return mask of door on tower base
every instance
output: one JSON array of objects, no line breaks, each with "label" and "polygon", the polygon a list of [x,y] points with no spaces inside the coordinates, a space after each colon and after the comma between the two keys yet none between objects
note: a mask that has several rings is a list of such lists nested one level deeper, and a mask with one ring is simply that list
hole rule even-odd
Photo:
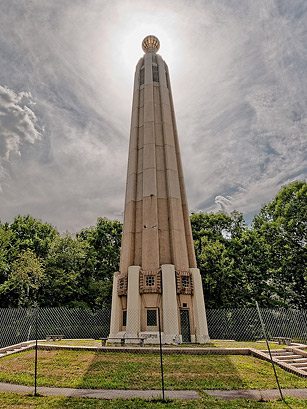
[{"label": "door on tower base", "polygon": [[181,329],[182,341],[183,343],[187,343],[191,342],[190,323],[189,314],[189,310],[187,309],[180,309],[180,319]]}]

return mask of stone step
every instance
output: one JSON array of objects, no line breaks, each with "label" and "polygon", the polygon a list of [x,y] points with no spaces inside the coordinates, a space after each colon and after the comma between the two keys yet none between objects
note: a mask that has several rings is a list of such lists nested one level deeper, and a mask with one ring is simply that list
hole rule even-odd
[{"label": "stone step", "polygon": [[[291,365],[297,362],[297,359],[290,359],[288,360],[281,360],[281,361],[290,365]],[[305,364],[307,364],[306,362]]]},{"label": "stone step", "polygon": [[293,355],[293,352],[288,352],[282,351],[278,353],[271,353],[271,355],[275,357],[280,356],[288,356]]},{"label": "stone step", "polygon": [[294,359],[298,357],[298,355],[283,355],[281,356],[274,356],[274,358],[279,360],[284,361],[294,358]]},{"label": "stone step", "polygon": [[298,368],[302,368],[307,367],[307,362],[302,362],[304,363],[291,363],[291,366],[298,367]]},{"label": "stone step", "polygon": [[307,358],[305,357],[298,356],[298,357],[295,361],[295,362],[300,363],[306,362],[307,364]]}]

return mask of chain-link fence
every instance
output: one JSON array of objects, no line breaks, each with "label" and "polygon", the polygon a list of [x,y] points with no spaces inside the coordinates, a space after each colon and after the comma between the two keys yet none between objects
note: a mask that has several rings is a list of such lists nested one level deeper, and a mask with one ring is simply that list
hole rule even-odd
[{"label": "chain-link fence", "polygon": [[[110,310],[102,309],[95,312],[83,309],[53,308],[44,308],[38,309],[38,325],[36,334],[35,319],[36,309],[2,309],[0,311],[0,348],[34,339],[45,339],[47,335],[62,335],[66,339],[94,339],[107,338],[110,331]],[[207,320],[210,339],[223,339],[241,341],[255,341],[263,338],[258,314],[256,309],[207,309]],[[279,337],[289,337],[299,342],[307,342],[307,310],[282,310],[260,309],[270,338]]]},{"label": "chain-link fence", "polygon": [[[209,334],[211,339],[226,339],[240,341],[255,341],[263,338],[262,330],[260,325],[259,318],[256,308],[254,309],[220,309],[222,310],[213,309],[207,310],[207,318]],[[261,313],[270,339],[277,337],[288,337],[298,342],[307,342],[307,310],[288,310],[282,309],[278,310],[266,309],[261,309]]]},{"label": "chain-link fence", "polygon": [[[102,309],[95,312],[83,309],[53,308],[29,309],[2,309],[0,311],[0,348],[18,343],[36,339],[45,339],[47,335],[61,335],[67,339],[75,339],[82,338],[97,339],[108,336],[110,325],[110,310],[106,309]],[[36,329],[36,314],[38,314],[38,324]]]},{"label": "chain-link fence", "polygon": [[[113,339],[109,339],[110,329],[110,310],[101,310],[94,313],[88,310],[60,308],[47,309],[0,309],[0,342],[1,347],[38,339],[38,350],[33,349],[36,344],[32,343],[31,349],[24,349],[22,353],[8,355],[0,359],[0,381],[33,386],[35,371],[38,386],[112,390],[117,390],[117,396],[121,397],[124,390],[156,391],[155,395],[144,395],[144,397],[161,396],[163,381],[167,390],[206,389],[209,376],[214,380],[214,370],[208,375],[211,366],[215,368],[217,361],[221,360],[221,368],[231,368],[231,360],[225,364],[226,357],[205,358],[195,350],[195,354],[189,350],[189,357],[180,345],[167,346],[160,344],[160,336],[163,341],[163,326],[168,326],[167,322],[162,320],[161,331],[159,331],[160,315],[158,310],[155,332],[152,333],[153,344],[138,334],[133,338],[127,339],[124,332]],[[264,339],[258,314],[256,309],[249,309],[207,310],[208,329],[210,338],[216,340],[254,341]],[[261,311],[269,337],[289,337],[296,341],[307,342],[307,311],[279,310],[270,310],[262,309]],[[202,375],[207,370],[207,381]],[[149,315],[150,322],[155,320]]]}]

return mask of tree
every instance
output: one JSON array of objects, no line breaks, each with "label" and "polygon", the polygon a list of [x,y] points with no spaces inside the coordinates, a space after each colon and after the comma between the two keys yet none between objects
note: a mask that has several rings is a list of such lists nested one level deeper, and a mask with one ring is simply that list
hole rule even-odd
[{"label": "tree", "polygon": [[39,290],[43,285],[45,281],[45,275],[42,261],[36,256],[32,250],[28,249],[21,253],[13,263],[12,268],[7,280],[2,284],[0,286],[0,294],[6,297],[6,307],[29,307],[35,305],[37,302]]},{"label": "tree", "polygon": [[83,230],[77,234],[77,239],[82,242],[87,242],[88,246],[86,260],[86,270],[84,274],[84,279],[87,283],[87,295],[88,303],[91,308],[100,308],[103,306],[109,307],[111,305],[112,291],[113,275],[119,268],[122,227],[122,223],[118,221],[114,221],[103,218],[98,218],[96,226]]},{"label": "tree", "polygon": [[307,302],[307,183],[297,181],[283,187],[273,200],[268,204],[262,207],[258,215],[254,217],[253,225],[253,229],[263,237],[270,249],[270,268],[273,282],[278,291],[285,306],[290,306],[296,308],[306,308]]},{"label": "tree", "polygon": [[[4,225],[0,222],[0,284],[7,280],[10,269],[10,266],[8,254],[10,248],[10,244],[12,239],[12,233],[11,231],[6,229]],[[1,302],[0,305],[1,307]]]},{"label": "tree", "polygon": [[84,300],[84,295],[86,292],[86,284],[83,279],[85,268],[88,245],[86,242],[80,242],[67,234],[63,237],[56,237],[50,247],[46,263],[46,284],[40,295],[39,301],[41,306],[49,306],[56,307],[60,306],[75,307],[87,307],[87,304]]},{"label": "tree", "polygon": [[212,308],[233,307],[241,305],[244,298],[241,294],[245,291],[242,285],[242,272],[238,267],[236,263],[236,258],[232,247],[235,239],[239,243],[242,236],[246,228],[243,217],[240,213],[235,212],[230,216],[223,213],[215,213],[205,214],[201,212],[191,216],[191,222],[198,267],[201,273],[207,307]]},{"label": "tree", "polygon": [[6,224],[6,228],[12,232],[13,234],[11,241],[11,249],[10,255],[12,259],[23,250],[31,249],[35,253],[37,257],[44,259],[47,257],[49,250],[51,244],[56,237],[60,237],[58,231],[51,225],[47,223],[44,223],[28,215],[24,216],[20,216],[15,217],[13,223],[9,224]]}]

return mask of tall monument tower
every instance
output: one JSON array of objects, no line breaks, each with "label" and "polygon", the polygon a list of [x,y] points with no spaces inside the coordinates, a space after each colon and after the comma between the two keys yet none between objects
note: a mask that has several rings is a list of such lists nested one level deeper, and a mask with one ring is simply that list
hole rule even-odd
[{"label": "tall monument tower", "polygon": [[201,278],[196,262],[183,175],[175,117],[168,66],[157,52],[160,46],[159,40],[151,34],[143,40],[142,47],[145,54],[138,62],[135,74],[126,191],[120,266],[120,272],[114,273],[110,338],[122,337],[133,338],[145,337],[149,343],[158,342],[158,307],[161,312],[162,337],[164,343],[193,342],[209,342]]}]

